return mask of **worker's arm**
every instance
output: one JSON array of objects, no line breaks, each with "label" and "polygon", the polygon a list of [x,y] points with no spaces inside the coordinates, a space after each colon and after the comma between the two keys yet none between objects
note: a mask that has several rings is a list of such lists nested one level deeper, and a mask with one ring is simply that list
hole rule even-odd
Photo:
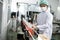
[{"label": "worker's arm", "polygon": [[34,26],[33,24],[33,28],[38,28],[38,29],[43,31],[48,28],[50,27],[51,29],[52,25],[51,27],[53,19],[53,18],[52,14],[51,16],[49,15],[46,20],[46,23],[42,25],[40,25]]},{"label": "worker's arm", "polygon": [[52,27],[51,24],[52,26],[53,16],[51,15],[49,15],[46,20],[46,23],[42,25],[37,25],[37,28],[41,29],[39,30],[44,30],[50,27]]}]

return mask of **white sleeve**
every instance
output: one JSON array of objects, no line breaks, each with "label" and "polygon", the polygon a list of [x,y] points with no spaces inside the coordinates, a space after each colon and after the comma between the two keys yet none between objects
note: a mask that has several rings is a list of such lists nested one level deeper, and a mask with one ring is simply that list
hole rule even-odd
[{"label": "white sleeve", "polygon": [[46,23],[42,25],[37,25],[37,28],[40,30],[44,30],[48,28],[50,28],[48,27],[52,25],[53,17],[53,15],[49,16],[51,15],[49,15],[46,20]]}]

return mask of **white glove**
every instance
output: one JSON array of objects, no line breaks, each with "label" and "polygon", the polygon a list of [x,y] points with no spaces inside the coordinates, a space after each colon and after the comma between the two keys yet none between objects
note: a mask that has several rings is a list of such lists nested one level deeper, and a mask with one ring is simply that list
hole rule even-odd
[{"label": "white glove", "polygon": [[38,40],[42,40],[42,38],[38,36]]}]

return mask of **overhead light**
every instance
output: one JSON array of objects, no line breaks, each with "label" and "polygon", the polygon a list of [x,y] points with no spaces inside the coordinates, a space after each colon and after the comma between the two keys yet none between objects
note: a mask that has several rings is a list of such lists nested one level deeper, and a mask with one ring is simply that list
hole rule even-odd
[{"label": "overhead light", "polygon": [[60,10],[60,7],[56,8],[59,10]]}]

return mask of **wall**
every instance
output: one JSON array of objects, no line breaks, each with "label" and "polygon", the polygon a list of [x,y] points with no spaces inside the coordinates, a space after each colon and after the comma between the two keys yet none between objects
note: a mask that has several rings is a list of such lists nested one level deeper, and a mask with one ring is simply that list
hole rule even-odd
[{"label": "wall", "polygon": [[47,0],[49,4],[50,6],[51,4],[51,8],[54,12],[54,16],[56,16],[57,12],[58,2],[58,0]]},{"label": "wall", "polygon": [[59,0],[58,4],[59,2],[57,9],[56,19],[60,20],[60,0]]},{"label": "wall", "polygon": [[11,5],[11,12],[16,12],[17,10],[17,6],[16,2],[18,2],[16,0],[12,0]]}]

